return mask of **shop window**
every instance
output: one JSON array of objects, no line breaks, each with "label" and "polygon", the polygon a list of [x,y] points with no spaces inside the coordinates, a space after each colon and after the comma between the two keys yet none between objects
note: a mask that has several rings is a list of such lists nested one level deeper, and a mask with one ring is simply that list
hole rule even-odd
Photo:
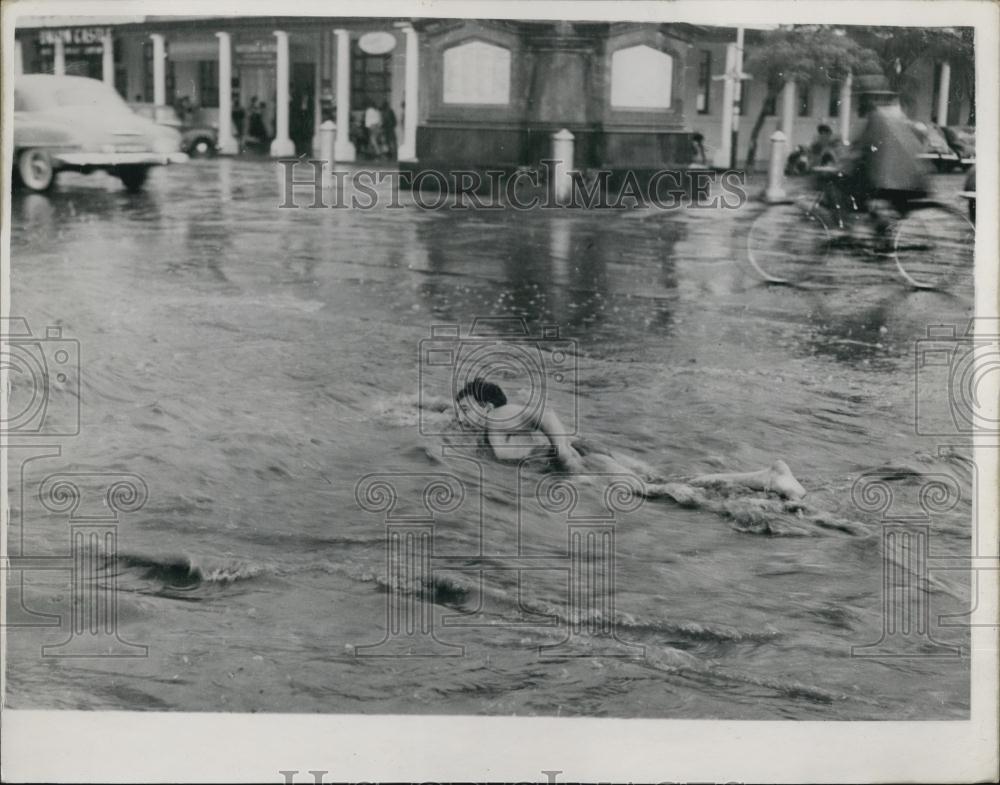
[{"label": "shop window", "polygon": [[219,104],[218,62],[214,61],[198,61],[200,106],[205,107],[210,107],[217,108]]},{"label": "shop window", "polygon": [[710,114],[710,93],[712,72],[712,53],[708,50],[704,50],[700,52],[698,72],[698,81],[696,101],[696,109],[699,114]]},{"label": "shop window", "polygon": [[[146,39],[143,43],[144,71],[143,96],[143,102],[151,103],[154,99],[153,72],[153,42]],[[175,75],[174,62],[167,58],[165,65],[165,96],[168,104],[173,102],[175,90]]]},{"label": "shop window", "polygon": [[763,111],[765,116],[775,116],[777,113],[777,94],[769,95],[763,106]]},{"label": "shop window", "polygon": [[374,55],[363,52],[355,41],[352,52],[351,89],[351,104],[353,110],[363,110],[370,104],[379,107],[384,102],[388,103],[391,95],[391,53]]},{"label": "shop window", "polygon": [[670,55],[646,45],[638,45],[617,50],[613,54],[611,60],[611,103],[613,107],[641,109],[666,109],[670,107],[672,95],[672,71],[673,59]]},{"label": "shop window", "polygon": [[474,104],[507,105],[510,100],[511,51],[506,48],[481,41],[471,41],[445,50],[443,57],[443,101],[447,104]]}]

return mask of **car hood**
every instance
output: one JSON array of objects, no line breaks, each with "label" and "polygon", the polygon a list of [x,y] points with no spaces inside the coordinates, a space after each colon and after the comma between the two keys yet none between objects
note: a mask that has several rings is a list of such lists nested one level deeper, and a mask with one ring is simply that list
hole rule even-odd
[{"label": "car hood", "polygon": [[175,130],[161,126],[128,110],[103,107],[96,109],[76,107],[69,107],[41,112],[25,113],[25,117],[48,126],[63,126],[75,144],[96,144],[126,140],[130,137],[165,140],[179,140],[179,135]]}]

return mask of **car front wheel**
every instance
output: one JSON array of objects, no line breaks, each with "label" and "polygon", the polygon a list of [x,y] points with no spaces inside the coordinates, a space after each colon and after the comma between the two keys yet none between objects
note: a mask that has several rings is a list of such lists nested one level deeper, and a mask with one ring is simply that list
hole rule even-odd
[{"label": "car front wheel", "polygon": [[124,165],[117,168],[117,174],[128,191],[133,192],[141,190],[147,178],[149,170],[149,166],[137,165]]},{"label": "car front wheel", "polygon": [[190,147],[190,154],[194,157],[206,157],[211,156],[214,152],[214,145],[211,139],[204,137],[199,137],[193,141]]},{"label": "car front wheel", "polygon": [[19,154],[17,164],[18,174],[22,183],[31,191],[42,192],[51,188],[55,180],[55,171],[51,157],[48,152],[42,149],[26,149]]}]

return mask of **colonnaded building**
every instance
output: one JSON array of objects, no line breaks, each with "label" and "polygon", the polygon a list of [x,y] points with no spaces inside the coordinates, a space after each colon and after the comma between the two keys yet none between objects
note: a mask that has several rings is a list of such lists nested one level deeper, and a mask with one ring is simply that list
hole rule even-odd
[{"label": "colonnaded building", "polygon": [[[26,73],[78,74],[105,80],[129,101],[167,106],[186,97],[202,122],[218,128],[222,153],[236,153],[232,109],[249,105],[254,97],[269,107],[270,154],[292,155],[290,108],[306,108],[315,150],[322,120],[336,121],[336,160],[351,161],[360,157],[355,142],[367,106],[389,106],[397,118],[397,159],[431,167],[507,167],[531,165],[548,156],[552,134],[564,127],[574,134],[576,166],[651,169],[690,161],[692,133],[701,132],[712,164],[728,165],[734,112],[736,28],[662,24],[387,18],[146,16],[21,18],[16,33],[16,67]],[[789,85],[762,129],[762,141],[780,126],[793,145],[807,143],[822,122],[845,140],[852,138],[857,114],[848,84]],[[908,98],[907,111],[914,120],[965,119],[969,99],[948,82],[948,64],[926,60],[915,65],[923,91]],[[764,87],[750,77],[743,81],[737,114],[744,114],[737,143],[737,161],[745,158],[750,122],[762,108]]]}]

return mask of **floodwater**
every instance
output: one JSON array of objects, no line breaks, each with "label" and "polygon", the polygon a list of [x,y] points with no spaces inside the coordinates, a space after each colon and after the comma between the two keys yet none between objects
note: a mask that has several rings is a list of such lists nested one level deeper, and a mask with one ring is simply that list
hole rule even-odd
[{"label": "floodwater", "polygon": [[[64,176],[53,194],[14,196],[11,315],[27,318],[36,336],[52,325],[80,344],[80,435],[23,440],[9,453],[13,555],[62,558],[69,553],[70,525],[95,510],[109,522],[108,502],[81,501],[77,520],[42,505],[38,489],[52,473],[75,473],[80,486],[136,474],[149,490],[145,504],[118,516],[116,554],[74,591],[66,570],[11,572],[8,640],[7,702],[13,708],[472,714],[759,719],[955,719],[969,716],[968,575],[960,570],[921,572],[905,554],[883,560],[884,517],[851,488],[863,473],[881,472],[893,502],[888,517],[919,515],[918,494],[931,475],[958,488],[960,499],[926,520],[931,565],[970,554],[973,467],[960,436],[920,436],[913,417],[938,418],[928,430],[948,433],[947,385],[938,376],[917,386],[916,351],[930,324],[966,326],[973,304],[965,297],[907,290],[892,268],[840,258],[834,286],[802,290],[762,285],[746,269],[741,244],[757,207],[672,211],[428,211],[400,197],[401,209],[278,209],[280,176],[266,161],[215,160],[154,172],[145,193],[133,197],[106,175]],[[553,473],[486,460],[449,423],[453,368],[483,368],[514,400],[531,398],[530,362],[543,369],[545,403],[590,442],[632,457],[664,476],[757,469],[783,457],[809,492],[799,509],[761,493],[706,489],[681,504],[665,498],[619,503],[609,518],[602,478],[572,479],[570,492]],[[115,587],[117,637],[85,633],[74,638],[82,650],[146,656],[60,657],[72,616],[95,586]],[[432,537],[433,553],[400,566],[386,556],[387,531]],[[534,341],[493,340],[467,333],[483,317],[521,317]],[[883,571],[912,587],[903,604],[917,621],[884,634],[900,606],[884,611]],[[612,530],[614,558],[583,558],[572,537],[589,526],[598,543]],[[443,365],[427,365],[427,349],[450,344],[433,325],[460,324],[459,347]],[[53,388],[50,417],[72,417],[72,389]],[[576,589],[587,576],[605,588],[594,603]],[[398,635],[387,629],[403,613]]]}]

